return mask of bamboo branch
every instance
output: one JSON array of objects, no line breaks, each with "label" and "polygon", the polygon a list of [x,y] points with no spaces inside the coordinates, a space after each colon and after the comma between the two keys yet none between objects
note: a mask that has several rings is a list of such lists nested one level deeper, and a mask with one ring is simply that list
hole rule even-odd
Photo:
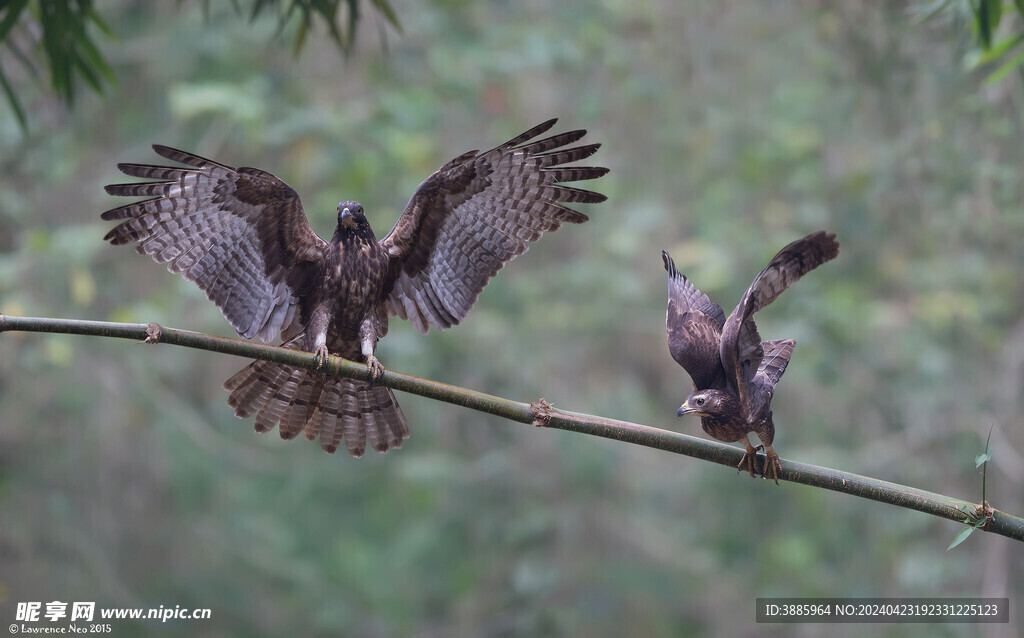
[{"label": "bamboo branch", "polygon": [[[555,409],[543,399],[526,404],[451,385],[386,370],[377,378],[377,383],[398,390],[500,416],[517,422],[587,434],[676,453],[732,467],[737,465],[743,453],[740,449],[720,443],[639,424]],[[309,369],[316,369],[314,354],[236,339],[162,327],[157,324],[134,324],[46,318],[17,317],[0,314],[0,331],[24,331],[112,337],[182,346],[268,361]],[[783,460],[779,479],[849,494],[962,522],[966,511],[976,511],[978,504],[894,483],[819,466]],[[1024,519],[994,509],[991,520],[981,529],[1024,542]],[[370,381],[366,365],[331,356],[323,371],[328,374]]]}]

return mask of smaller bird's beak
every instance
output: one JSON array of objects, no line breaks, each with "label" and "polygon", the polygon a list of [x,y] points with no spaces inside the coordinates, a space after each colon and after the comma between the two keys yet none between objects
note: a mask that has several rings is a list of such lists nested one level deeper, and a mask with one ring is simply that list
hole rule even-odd
[{"label": "smaller bird's beak", "polygon": [[696,410],[685,401],[680,407],[677,412],[677,417],[681,417],[685,414],[696,412]]},{"label": "smaller bird's beak", "polygon": [[348,218],[351,216],[351,212],[349,208],[345,207],[340,211],[341,213],[341,219],[343,220]]}]

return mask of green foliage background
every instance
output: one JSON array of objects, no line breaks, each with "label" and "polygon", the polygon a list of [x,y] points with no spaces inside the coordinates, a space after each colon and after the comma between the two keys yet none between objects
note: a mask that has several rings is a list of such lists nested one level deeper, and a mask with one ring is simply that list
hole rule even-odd
[{"label": "green foliage background", "polygon": [[[839,233],[841,256],[809,276],[758,317],[764,338],[797,338],[795,357],[776,395],[777,450],[787,456],[970,499],[981,497],[974,457],[994,422],[987,496],[996,508],[1024,513],[1024,245],[1020,83],[979,87],[984,76],[964,70],[961,33],[951,24],[915,23],[902,3],[575,1],[525,3],[405,0],[394,4],[403,32],[367,13],[351,57],[344,59],[323,28],[311,32],[299,57],[273,20],[240,21],[228,3],[199,4],[114,2],[102,9],[116,41],[98,40],[118,82],[102,96],[81,92],[70,111],[39,82],[8,72],[30,121],[27,135],[10,109],[0,109],[0,313],[149,322],[232,336],[231,328],[198,289],[130,250],[105,245],[99,213],[117,204],[101,187],[120,180],[116,161],[152,162],[150,142],[272,171],[300,191],[315,230],[329,236],[337,200],[360,199],[379,235],[388,230],[419,181],[460,151],[491,146],[551,116],[605,144],[594,161],[613,170],[599,185],[610,201],[588,209],[592,221],[548,236],[494,279],[463,326],[424,337],[397,320],[377,354],[389,368],[529,402],[543,396],[557,406],[699,434],[698,422],[674,417],[690,382],[665,349],[663,247],[704,291],[730,309],[757,271],[786,242],[822,227]],[[957,524],[820,490],[762,482],[695,460],[566,433],[538,430],[411,396],[399,396],[413,432],[402,451],[358,459],[324,455],[316,445],[257,435],[226,406],[221,383],[245,362],[204,352],[65,336],[5,334],[0,336],[0,619],[12,622],[17,601],[96,601],[100,607],[207,607],[212,620],[114,626],[115,635],[588,636],[820,636],[821,625],[755,626],[757,596],[1024,596],[1024,554],[1015,542],[978,533],[947,554]],[[1020,636],[1019,608],[1008,626],[930,625],[933,636]],[[924,632],[924,625],[871,627],[878,636]],[[864,626],[830,627],[832,636],[864,636]]]}]

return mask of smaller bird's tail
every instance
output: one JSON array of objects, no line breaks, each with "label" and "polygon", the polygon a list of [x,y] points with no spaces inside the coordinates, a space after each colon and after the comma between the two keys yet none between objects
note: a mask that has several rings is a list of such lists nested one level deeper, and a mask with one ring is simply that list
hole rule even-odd
[{"label": "smaller bird's tail", "polygon": [[400,448],[404,439],[410,436],[407,423],[392,391],[388,388],[357,380],[333,377],[314,371],[259,360],[253,362],[226,381],[223,388],[231,392],[228,402],[240,419],[256,415],[255,428],[258,432],[267,432],[280,422],[279,431],[283,439],[292,439],[302,431],[309,441],[319,436],[322,448],[329,453],[334,453],[343,439],[351,456],[362,456],[368,442],[373,449],[383,453],[392,448]]}]

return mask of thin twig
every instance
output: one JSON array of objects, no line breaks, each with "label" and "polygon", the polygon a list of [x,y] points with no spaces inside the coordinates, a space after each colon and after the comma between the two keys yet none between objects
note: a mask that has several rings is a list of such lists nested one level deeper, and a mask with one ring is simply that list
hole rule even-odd
[{"label": "thin twig", "polygon": [[[530,404],[513,401],[460,387],[386,370],[377,378],[377,383],[398,390],[492,414],[525,424],[571,431],[645,446],[733,467],[738,463],[744,451],[731,446],[639,424],[555,409],[542,399]],[[311,353],[240,340],[163,327],[157,324],[136,324],[45,318],[16,317],[0,314],[0,331],[26,331],[112,337],[182,346],[269,361],[309,369],[316,369],[315,356]],[[890,482],[832,469],[783,459],[779,479],[840,492],[923,512],[958,522],[963,520],[963,506],[974,511],[978,504]],[[992,520],[983,530],[1024,542],[1024,519],[993,509]],[[367,366],[331,356],[324,370],[327,374],[369,381]]]}]

